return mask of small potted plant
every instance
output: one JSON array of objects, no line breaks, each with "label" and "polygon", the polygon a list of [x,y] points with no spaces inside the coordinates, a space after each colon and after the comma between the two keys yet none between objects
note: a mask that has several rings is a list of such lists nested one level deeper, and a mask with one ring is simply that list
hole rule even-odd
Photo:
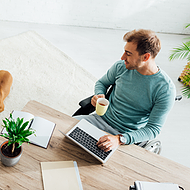
[{"label": "small potted plant", "polygon": [[4,125],[3,126],[6,130],[6,132],[2,134],[0,134],[0,136],[7,138],[8,140],[2,143],[0,147],[0,154],[2,163],[7,166],[13,166],[19,162],[22,152],[22,143],[27,142],[29,142],[29,139],[27,137],[34,133],[34,130],[30,128],[28,129],[27,127],[29,123],[29,121],[27,121],[24,123],[23,124],[24,118],[23,119],[17,118],[18,119],[14,120],[11,113],[10,112],[10,117],[9,119],[5,118],[5,120],[3,120]]}]

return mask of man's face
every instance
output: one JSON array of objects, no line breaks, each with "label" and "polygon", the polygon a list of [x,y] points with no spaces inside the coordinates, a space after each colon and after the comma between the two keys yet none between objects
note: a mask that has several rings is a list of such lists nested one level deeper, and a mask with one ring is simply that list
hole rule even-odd
[{"label": "man's face", "polygon": [[136,50],[137,46],[137,44],[132,42],[128,42],[128,44],[127,42],[124,48],[125,51],[121,58],[121,60],[124,60],[125,61],[125,65],[127,69],[132,70],[136,69],[137,70],[142,67],[143,63],[142,62],[142,56],[139,56],[139,54]]}]

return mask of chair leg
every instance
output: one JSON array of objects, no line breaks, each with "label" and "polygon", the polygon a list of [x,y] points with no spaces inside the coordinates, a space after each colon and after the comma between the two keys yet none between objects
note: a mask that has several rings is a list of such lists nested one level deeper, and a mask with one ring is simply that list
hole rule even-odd
[{"label": "chair leg", "polygon": [[138,142],[140,143],[135,143],[135,145],[139,146],[143,148],[144,148],[149,141],[147,140],[148,141]]},{"label": "chair leg", "polygon": [[145,149],[157,154],[160,154],[162,146],[161,148],[161,142],[158,140],[155,139],[150,141],[144,146]]}]

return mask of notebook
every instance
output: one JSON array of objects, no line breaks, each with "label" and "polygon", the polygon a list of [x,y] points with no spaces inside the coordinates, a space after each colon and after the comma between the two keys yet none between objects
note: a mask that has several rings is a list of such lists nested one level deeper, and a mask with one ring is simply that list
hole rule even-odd
[{"label": "notebook", "polygon": [[107,152],[105,152],[99,148],[98,147],[96,144],[98,142],[99,138],[105,135],[107,135],[107,133],[99,129],[84,119],[82,119],[68,132],[66,134],[59,130],[61,133],[83,148],[85,150],[101,162],[103,163],[107,163],[106,162],[118,147],[115,148]]},{"label": "notebook", "polygon": [[135,189],[138,190],[179,190],[179,188],[177,184],[169,183],[161,183],[151,182],[139,181],[135,181]]},{"label": "notebook", "polygon": [[76,161],[57,161],[55,162],[41,162],[41,168],[43,184],[44,190],[53,190],[51,189],[60,190],[83,190],[83,189],[80,177],[79,172]]},{"label": "notebook", "polygon": [[[28,138],[30,143],[40,146],[44,148],[47,148],[51,137],[55,128],[56,124],[52,122],[41,117],[35,116],[30,113],[21,111],[17,111],[13,110],[12,112],[12,116],[15,121],[19,116],[20,119],[23,118],[23,123],[27,121],[29,121],[29,124],[26,129],[31,128],[34,130],[35,130],[35,134],[33,134],[27,137]],[[2,133],[6,133],[7,134],[6,128],[2,128],[4,129],[0,132]]]}]

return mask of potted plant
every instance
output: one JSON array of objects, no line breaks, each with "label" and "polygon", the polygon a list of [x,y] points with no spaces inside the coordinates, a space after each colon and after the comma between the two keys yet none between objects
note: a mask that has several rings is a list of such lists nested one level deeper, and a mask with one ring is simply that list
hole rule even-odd
[{"label": "potted plant", "polygon": [[[173,48],[172,52],[169,58],[171,60],[169,61],[176,59],[187,59],[188,62],[178,79],[180,81],[184,84],[184,87],[182,91],[183,95],[187,97],[188,98],[190,98],[190,37],[183,39],[187,41],[183,42],[182,41],[182,45],[176,48]],[[187,28],[190,26],[190,24],[188,24],[184,27]]]},{"label": "potted plant", "polygon": [[22,143],[27,142],[29,142],[29,139],[27,137],[34,133],[34,130],[30,128],[28,129],[25,128],[29,125],[29,121],[27,121],[24,123],[23,124],[24,118],[23,119],[17,118],[18,119],[14,120],[11,113],[10,114],[10,118],[5,118],[5,120],[3,120],[4,125],[3,126],[6,130],[6,132],[2,134],[0,134],[0,136],[7,138],[8,140],[2,143],[0,147],[0,154],[2,163],[7,166],[13,166],[19,162],[22,152]]}]

